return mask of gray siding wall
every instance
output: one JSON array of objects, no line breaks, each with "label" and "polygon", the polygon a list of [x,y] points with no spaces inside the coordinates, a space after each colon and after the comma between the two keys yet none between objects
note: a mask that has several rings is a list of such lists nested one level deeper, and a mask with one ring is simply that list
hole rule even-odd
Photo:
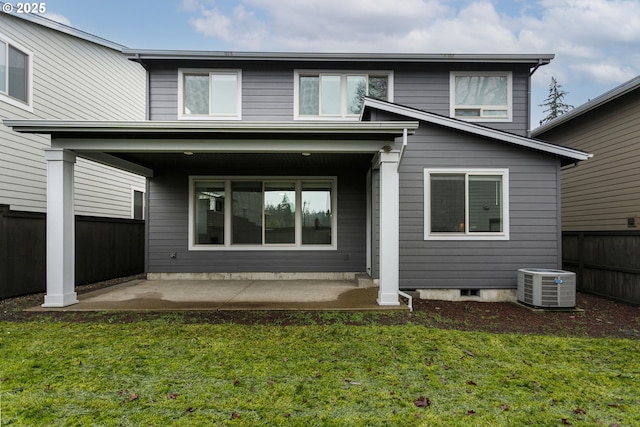
[{"label": "gray siding wall", "polygon": [[[279,66],[255,66],[242,69],[242,84],[243,88],[242,105],[243,109],[242,114],[243,120],[277,120],[286,121],[294,119],[294,69],[341,69],[332,64],[312,63],[299,64],[283,64]],[[394,102],[411,107],[449,116],[449,68],[445,68],[441,65],[427,65],[419,67],[405,64],[391,64],[387,67],[377,66],[388,71],[394,67]],[[150,71],[150,120],[177,120],[178,99],[178,75],[177,68],[157,68]],[[513,122],[483,122],[480,124],[522,135],[527,135],[529,111],[528,90],[529,69],[514,69],[513,74]],[[455,71],[501,71],[504,66],[494,68],[479,64],[478,67],[456,67]],[[221,64],[217,68],[242,68],[237,64]],[[375,69],[365,64],[361,69],[369,71]],[[357,68],[346,66],[349,71]]]},{"label": "gray siding wall", "polygon": [[[418,133],[411,137],[401,168],[400,179],[400,286],[405,289],[424,288],[516,288],[516,270],[523,267],[546,268],[559,268],[559,191],[558,187],[559,159],[502,143],[491,141],[422,123]],[[484,168],[508,168],[510,184],[510,241],[452,241],[424,240],[424,169],[431,167]]]},{"label": "gray siding wall", "polygon": [[[156,175],[149,181],[149,215],[147,219],[149,237],[148,258],[148,272],[298,272],[364,272],[366,267],[365,257],[366,233],[366,173],[372,156],[345,156],[329,159],[318,154],[308,158],[315,162],[308,166],[293,166],[272,156],[266,161],[259,161],[248,155],[242,164],[225,162],[203,166],[194,165],[163,170],[156,168]],[[308,251],[188,251],[188,184],[190,175],[247,176],[337,176],[338,183],[337,208],[337,232],[338,250]],[[176,259],[170,259],[170,253],[177,253]]]}]

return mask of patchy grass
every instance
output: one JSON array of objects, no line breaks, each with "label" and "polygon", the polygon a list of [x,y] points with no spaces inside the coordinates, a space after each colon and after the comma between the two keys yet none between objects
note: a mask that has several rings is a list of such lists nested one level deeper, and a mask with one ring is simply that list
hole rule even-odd
[{"label": "patchy grass", "polygon": [[640,425],[640,341],[624,339],[599,339],[437,330],[410,324],[394,326],[332,324],[300,326],[219,324],[185,324],[167,316],[159,319],[122,324],[45,322],[0,323],[0,425],[35,426],[138,426],[199,425],[402,426],[590,425],[625,426]]}]

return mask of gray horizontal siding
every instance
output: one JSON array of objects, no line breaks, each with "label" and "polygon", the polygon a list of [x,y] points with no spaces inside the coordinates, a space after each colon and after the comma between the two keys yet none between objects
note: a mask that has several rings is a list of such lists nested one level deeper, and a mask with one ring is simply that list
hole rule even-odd
[{"label": "gray horizontal siding", "polygon": [[[321,160],[322,155],[313,155],[309,166],[303,167],[289,166],[284,162],[274,165],[272,160],[272,164],[255,167],[256,161],[246,161],[250,167],[228,162],[221,155],[219,162],[203,166],[193,166],[174,171],[158,169],[149,184],[149,214],[147,219],[149,236],[148,265],[149,272],[308,272],[365,272],[366,213],[365,176],[372,156],[343,156],[344,160],[337,158],[331,161]],[[338,176],[337,212],[337,232],[338,250],[308,251],[237,251],[188,251],[188,175],[212,175],[212,171],[221,176],[240,175],[249,176],[273,176],[274,166],[281,176]],[[169,255],[177,252],[177,259],[171,259]],[[319,159],[314,163],[314,157]]]},{"label": "gray horizontal siding", "polygon": [[[559,229],[557,180],[559,171],[559,161],[552,157],[499,142],[495,142],[422,123],[418,133],[411,137],[402,165],[400,179],[400,284],[403,289],[424,288],[515,288],[518,268],[528,267],[559,268]],[[510,241],[452,241],[424,240],[424,169],[433,167],[454,168],[508,168],[510,184]]]},{"label": "gray horizontal siding", "polygon": [[[313,63],[284,63],[277,66],[266,64],[242,69],[242,120],[271,121],[292,120],[294,116],[294,69],[328,69],[335,68],[331,64]],[[449,69],[442,65],[424,66],[417,66],[409,64],[389,64],[384,70],[394,70],[394,102],[400,104],[443,115],[448,117],[450,111],[449,104]],[[178,75],[177,68],[159,68],[150,70],[150,120],[176,120],[178,104]],[[528,125],[529,106],[528,95],[528,69],[515,69],[513,75],[513,122],[482,122],[482,124],[498,129],[526,136]],[[457,70],[500,71],[504,66],[492,68],[485,65],[474,68],[457,68]],[[374,70],[367,64],[354,64],[349,70],[357,69],[356,65],[367,71]],[[224,64],[223,68],[241,68],[243,64]]]},{"label": "gray horizontal siding", "polygon": [[[122,53],[24,20],[8,14],[0,14],[0,33],[33,54],[32,80],[33,92],[33,112],[0,101],[0,117],[16,119],[143,120],[145,110],[145,72],[141,65],[128,60]],[[46,211],[46,164],[42,150],[50,146],[50,136],[19,134],[0,124],[0,203],[7,204],[14,210],[41,212]],[[76,201],[76,214],[131,218],[131,186],[144,187],[144,178],[79,159],[75,167]]]}]

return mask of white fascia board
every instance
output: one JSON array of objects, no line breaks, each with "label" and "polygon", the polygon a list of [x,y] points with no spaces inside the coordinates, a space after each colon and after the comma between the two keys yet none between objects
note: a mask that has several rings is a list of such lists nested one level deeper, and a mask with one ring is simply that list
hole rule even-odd
[{"label": "white fascia board", "polygon": [[364,139],[321,139],[307,140],[303,138],[292,140],[274,140],[266,141],[259,139],[192,139],[186,138],[176,139],[83,138],[54,138],[51,143],[51,147],[82,152],[84,157],[93,152],[138,152],[173,153],[179,152],[210,153],[240,153],[244,152],[261,153],[285,153],[298,152],[321,153],[373,153],[377,152],[390,143],[388,140]]},{"label": "white fascia board", "polygon": [[593,155],[582,151],[547,143],[543,141],[527,138],[463,121],[442,116],[411,108],[374,99],[366,98],[364,108],[368,107],[385,111],[390,113],[397,114],[438,125],[477,135],[486,137],[521,146],[580,161],[590,159]]}]

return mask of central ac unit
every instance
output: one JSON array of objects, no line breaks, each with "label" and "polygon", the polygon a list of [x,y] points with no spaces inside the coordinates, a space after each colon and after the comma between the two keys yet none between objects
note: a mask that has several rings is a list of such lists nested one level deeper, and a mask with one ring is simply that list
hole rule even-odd
[{"label": "central ac unit", "polygon": [[525,304],[537,307],[562,308],[570,308],[575,307],[575,294],[576,284],[575,273],[567,271],[551,269],[526,268],[518,270],[517,289],[517,300]]}]

